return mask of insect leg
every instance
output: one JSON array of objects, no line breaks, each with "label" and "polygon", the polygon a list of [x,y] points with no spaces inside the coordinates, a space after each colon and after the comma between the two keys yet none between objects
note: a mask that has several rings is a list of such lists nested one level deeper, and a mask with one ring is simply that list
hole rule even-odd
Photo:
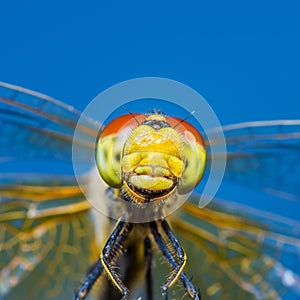
[{"label": "insect leg", "polygon": [[[167,260],[172,269],[172,271],[170,275],[165,283],[162,287],[162,293],[166,300],[167,298],[167,292],[169,288],[173,285],[177,278],[179,278],[183,284],[186,291],[190,297],[196,300],[200,299],[197,291],[189,279],[183,271],[182,271],[186,261],[186,257],[184,252],[179,242],[172,231],[168,225],[167,221],[162,221],[162,227],[165,232],[166,233],[170,243],[170,247],[166,242],[158,231],[156,222],[150,222],[151,231],[159,248]],[[172,245],[173,251],[170,248]],[[173,255],[174,251],[176,256]]]},{"label": "insect leg", "polygon": [[[163,220],[162,220],[161,224],[163,229],[167,235],[168,238],[175,252],[178,257],[184,257],[186,263],[186,256],[183,249],[172,230],[171,229],[167,221]],[[201,297],[200,293],[196,290],[194,286],[190,280],[183,271],[182,271],[179,277],[179,278],[183,284],[186,291],[190,296],[191,298],[196,299],[201,299]]]},{"label": "insect leg", "polygon": [[76,290],[75,295],[75,300],[81,300],[85,299],[88,294],[90,290],[93,286],[96,281],[101,275],[104,269],[102,263],[100,259],[94,264],[94,265],[91,269],[87,277],[82,285]]},{"label": "insect leg", "polygon": [[109,278],[112,282],[115,287],[119,290],[122,295],[122,299],[128,299],[129,291],[128,289],[122,281],[120,277],[113,269],[112,260],[116,258],[120,252],[122,248],[124,242],[127,238],[132,228],[132,224],[123,222],[124,221],[119,221],[116,226],[113,232],[109,238],[106,244],[101,253],[100,259],[105,270]]},{"label": "insect leg", "polygon": [[146,237],[144,241],[145,256],[146,268],[146,290],[147,300],[153,300],[153,291],[152,272],[152,255],[151,242],[149,238],[150,237]]}]

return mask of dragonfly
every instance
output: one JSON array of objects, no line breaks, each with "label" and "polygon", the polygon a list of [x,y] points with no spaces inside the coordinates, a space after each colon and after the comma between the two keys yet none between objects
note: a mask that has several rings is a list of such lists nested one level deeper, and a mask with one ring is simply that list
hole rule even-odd
[{"label": "dragonfly", "polygon": [[[92,207],[83,192],[90,190],[93,183],[93,174],[84,175],[80,189],[72,171],[72,142],[77,144],[76,158],[84,164],[95,158],[95,146],[93,142],[98,133],[96,121],[86,116],[80,126],[80,138],[73,140],[73,134],[81,113],[69,105],[42,94],[5,83],[0,83],[0,162],[1,166],[0,185],[0,299],[74,299],[75,289],[85,282],[85,275],[92,271],[101,251],[114,228],[116,222],[102,215]],[[215,199],[204,208],[198,208],[197,197],[192,197],[167,219],[187,254],[187,262],[183,271],[192,277],[191,282],[204,299],[292,299],[300,299],[300,222],[295,218],[285,217],[227,200]],[[228,151],[226,171],[224,180],[271,194],[281,200],[282,207],[288,203],[299,204],[300,192],[299,180],[300,168],[300,120],[280,120],[252,122],[223,126]],[[128,273],[123,274],[124,280],[131,290],[130,299],[146,299],[150,292],[155,299],[162,298],[160,288],[170,271],[160,252],[153,252],[153,279],[148,275],[144,258],[150,258],[144,252],[147,247],[133,247],[129,245],[118,262]],[[107,276],[101,275],[90,292],[89,299],[120,299],[121,295]],[[177,279],[168,292],[169,299],[181,299],[190,297]],[[99,199],[112,196],[112,190],[103,185],[96,190]],[[142,286],[146,278],[146,289]],[[217,140],[207,142],[218,144]],[[261,195],[256,201],[263,201]]]}]

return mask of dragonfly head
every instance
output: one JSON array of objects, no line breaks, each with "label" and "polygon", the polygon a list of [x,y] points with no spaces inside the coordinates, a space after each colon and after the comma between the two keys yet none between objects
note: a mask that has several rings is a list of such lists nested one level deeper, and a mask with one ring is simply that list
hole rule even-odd
[{"label": "dragonfly head", "polygon": [[97,150],[97,161],[99,170],[102,177],[106,183],[112,187],[121,189],[121,193],[126,200],[132,201],[138,204],[162,200],[176,193],[187,193],[194,189],[203,175],[206,157],[205,153],[204,144],[199,142],[195,137],[193,133],[181,124],[177,126],[179,124],[178,120],[168,118],[160,114],[151,114],[124,135],[124,131],[99,139]]}]

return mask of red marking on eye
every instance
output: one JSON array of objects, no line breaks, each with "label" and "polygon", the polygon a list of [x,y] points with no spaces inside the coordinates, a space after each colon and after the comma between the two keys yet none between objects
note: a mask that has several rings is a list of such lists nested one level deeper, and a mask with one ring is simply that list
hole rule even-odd
[{"label": "red marking on eye", "polygon": [[[119,116],[114,119],[109,123],[108,123],[100,134],[101,138],[109,135],[116,134],[120,131],[121,128],[130,126],[131,127],[136,127],[148,116],[140,114],[132,113],[134,114],[127,114]],[[142,119],[141,116],[145,116]],[[138,119],[139,124],[137,122]]]}]

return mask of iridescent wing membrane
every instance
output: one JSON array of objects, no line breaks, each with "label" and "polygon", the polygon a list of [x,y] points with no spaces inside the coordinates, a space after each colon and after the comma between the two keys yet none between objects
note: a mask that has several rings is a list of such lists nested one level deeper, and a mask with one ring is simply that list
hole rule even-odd
[{"label": "iridescent wing membrane", "polygon": [[[74,178],[63,173],[71,173],[72,142],[73,134],[80,113],[71,107],[49,97],[17,87],[0,83],[0,159],[1,167],[0,190],[0,295],[5,299],[71,299],[75,289],[90,265],[96,258],[95,237],[102,234],[102,228],[93,228],[89,205],[77,186]],[[188,258],[187,274],[193,274],[195,283],[209,299],[294,299],[299,296],[299,255],[300,251],[299,223],[272,215],[263,214],[259,211],[241,208],[228,202],[214,201],[206,209],[200,209],[192,201],[184,206],[173,219],[174,229],[186,250]],[[226,175],[231,179],[253,185],[267,191],[276,191],[276,195],[299,199],[299,187],[296,182],[299,177],[299,124],[295,121],[288,123],[281,121],[272,126],[272,134],[265,134],[266,123],[241,125],[225,128],[226,141],[229,147],[229,156]],[[92,120],[85,116],[80,137],[76,142],[82,146],[75,156],[84,163],[94,158],[94,142],[99,126]],[[56,175],[34,175],[17,173],[41,171],[41,165],[44,174],[56,172]],[[281,165],[283,158],[290,166]],[[298,170],[291,174],[288,168]],[[268,178],[261,172],[269,172]]]},{"label": "iridescent wing membrane", "polygon": [[[72,147],[70,146],[72,142],[74,129],[81,114],[73,108],[65,104],[47,96],[21,88],[2,83],[0,86],[0,113],[1,117],[0,122],[1,137],[0,146],[0,154],[1,160],[18,159],[16,160],[26,159],[43,160],[47,159],[64,160],[71,161],[72,153]],[[97,127],[96,123],[87,117],[82,119],[81,127],[79,129],[82,134],[82,139],[74,142],[82,143],[82,148],[83,152],[80,157],[83,159],[89,159],[91,152],[87,152],[90,147],[92,152],[94,146],[92,142]]]},{"label": "iridescent wing membrane", "polygon": [[227,170],[226,175],[230,180],[261,189],[266,192],[288,200],[300,201],[300,187],[299,183],[300,173],[300,120],[284,120],[280,121],[254,122],[230,125],[223,128],[226,136],[226,143],[228,151]]},{"label": "iridescent wing membrane", "polygon": [[95,258],[94,231],[88,212],[89,206],[74,181],[67,178],[60,178],[60,184],[55,177],[49,177],[42,178],[34,177],[23,179],[12,178],[1,185],[0,246],[0,269],[0,292],[3,299],[70,299],[83,274]]},{"label": "iridescent wing membrane", "polygon": [[[180,233],[181,241],[185,246],[188,256],[187,272],[193,276],[194,281],[201,287],[204,299],[232,299],[233,295],[235,299],[299,299],[299,289],[300,285],[299,270],[300,266],[299,259],[299,249],[300,245],[299,238],[299,222],[289,220],[248,207],[218,200],[201,210],[193,203],[185,204],[179,214],[180,218],[176,218],[173,224],[175,232]],[[195,272],[195,261],[197,261],[197,267]]]}]

